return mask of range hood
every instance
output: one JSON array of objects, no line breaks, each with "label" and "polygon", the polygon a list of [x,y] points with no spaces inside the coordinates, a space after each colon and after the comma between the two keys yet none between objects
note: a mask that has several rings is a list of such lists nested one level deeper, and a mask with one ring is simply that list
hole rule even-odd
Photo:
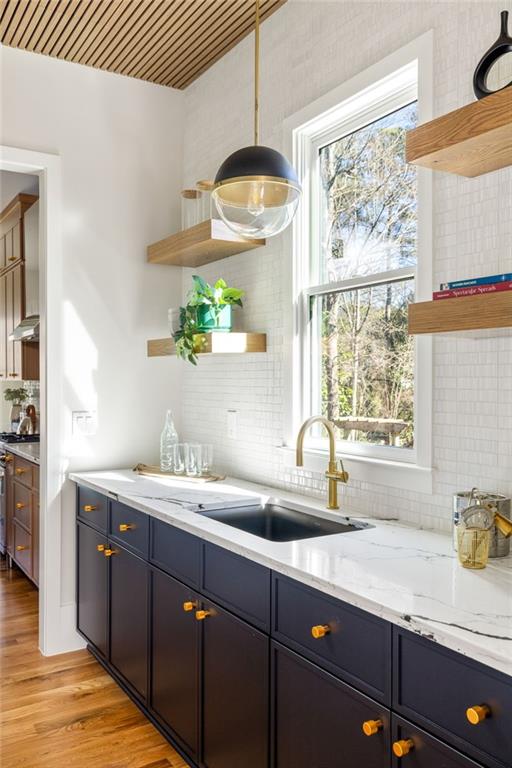
[{"label": "range hood", "polygon": [[33,315],[24,319],[13,331],[9,336],[9,341],[29,341],[34,342],[39,341],[39,329],[40,319],[38,315]]}]

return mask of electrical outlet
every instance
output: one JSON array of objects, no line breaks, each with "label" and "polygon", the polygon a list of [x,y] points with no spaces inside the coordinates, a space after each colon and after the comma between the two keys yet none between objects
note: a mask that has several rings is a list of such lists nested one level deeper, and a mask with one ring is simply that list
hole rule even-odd
[{"label": "electrical outlet", "polygon": [[238,412],[235,410],[227,410],[227,437],[231,439],[237,439],[237,420]]},{"label": "electrical outlet", "polygon": [[72,435],[89,436],[96,434],[97,428],[97,414],[93,411],[72,411]]}]

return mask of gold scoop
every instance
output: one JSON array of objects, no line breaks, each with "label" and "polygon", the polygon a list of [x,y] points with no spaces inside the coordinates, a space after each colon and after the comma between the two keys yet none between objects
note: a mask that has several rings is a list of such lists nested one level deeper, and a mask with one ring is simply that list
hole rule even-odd
[{"label": "gold scoop", "polygon": [[494,522],[499,531],[507,538],[512,535],[512,521],[501,515],[493,505],[489,504],[485,507],[494,513]]}]

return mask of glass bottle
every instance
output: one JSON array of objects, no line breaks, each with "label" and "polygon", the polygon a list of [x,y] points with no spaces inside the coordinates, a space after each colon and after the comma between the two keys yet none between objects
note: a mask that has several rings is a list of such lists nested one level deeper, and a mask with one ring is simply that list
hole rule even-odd
[{"label": "glass bottle", "polygon": [[164,428],[161,434],[160,445],[160,468],[162,472],[172,472],[174,468],[174,447],[178,442],[178,434],[175,427],[173,419],[173,415],[171,410],[167,410]]}]

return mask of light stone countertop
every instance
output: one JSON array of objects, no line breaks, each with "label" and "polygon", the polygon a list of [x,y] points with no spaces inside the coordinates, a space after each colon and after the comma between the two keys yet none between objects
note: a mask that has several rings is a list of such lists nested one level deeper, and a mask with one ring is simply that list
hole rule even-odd
[{"label": "light stone countertop", "polygon": [[272,542],[204,517],[196,511],[198,497],[211,506],[227,506],[229,497],[238,502],[245,496],[246,500],[276,498],[308,506],[312,512],[335,520],[343,514],[328,512],[318,500],[231,478],[224,481],[197,485],[168,479],[141,477],[129,469],[69,474],[71,480],[108,495],[164,521],[340,599],[512,676],[512,557],[490,560],[487,568],[477,571],[466,570],[459,565],[453,549],[451,536],[389,521],[363,519],[376,527],[343,534],[338,534],[293,542]]},{"label": "light stone countertop", "polygon": [[19,456],[38,465],[40,462],[40,443],[27,443],[7,444],[6,442],[5,447],[8,452]]}]

